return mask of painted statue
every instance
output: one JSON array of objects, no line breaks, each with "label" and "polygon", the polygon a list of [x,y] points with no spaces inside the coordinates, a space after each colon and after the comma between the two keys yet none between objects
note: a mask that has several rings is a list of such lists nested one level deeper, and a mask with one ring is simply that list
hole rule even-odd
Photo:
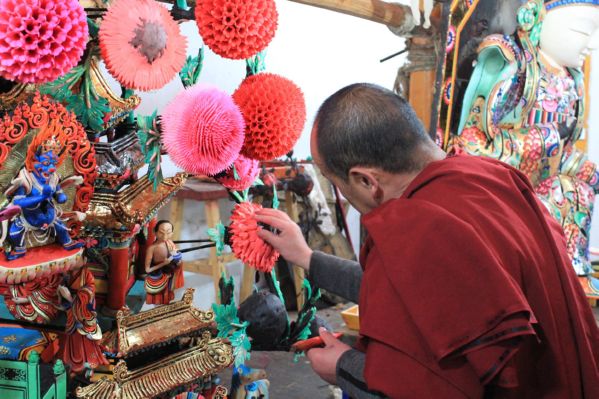
[{"label": "painted statue", "polygon": [[25,164],[6,192],[6,196],[11,199],[12,209],[17,209],[21,212],[12,218],[8,232],[8,236],[11,246],[11,250],[6,252],[6,258],[10,261],[24,256],[26,252],[26,239],[28,235],[32,242],[43,245],[51,242],[52,237],[67,250],[79,248],[83,246],[81,242],[72,240],[69,234],[69,230],[61,217],[63,212],[57,205],[66,203],[68,199],[63,190],[66,186],[81,184],[84,180],[79,176],[73,176],[63,181],[57,173],[57,169],[62,163],[66,155],[68,135],[57,123],[52,122],[35,137],[29,146]]},{"label": "painted statue", "polygon": [[458,135],[452,138],[450,151],[464,151],[473,155],[486,156],[503,161],[520,170],[529,177],[540,199],[564,228],[569,253],[573,266],[588,296],[599,296],[599,281],[591,276],[592,271],[588,254],[590,226],[595,195],[599,190],[599,172],[596,165],[574,146],[583,132],[585,105],[582,65],[592,46],[596,46],[599,38],[599,0],[560,0],[545,2],[541,0],[528,0],[518,12],[519,31],[516,38],[499,35],[490,35],[480,44],[477,63],[465,94]]},{"label": "painted statue", "polygon": [[154,228],[156,239],[153,244],[149,246],[146,252],[145,265],[145,270],[147,274],[145,279],[146,301],[147,304],[167,304],[174,299],[174,291],[179,288],[183,287],[184,283],[182,263],[182,255],[177,249],[172,239],[173,231],[173,226],[168,220],[159,220]]},{"label": "painted statue", "polygon": [[39,324],[46,324],[53,320],[57,315],[61,307],[59,295],[57,290],[62,280],[62,274],[54,274],[47,277],[38,278],[25,283],[10,285],[4,297],[5,304],[10,312],[16,319]]},{"label": "painted statue", "polygon": [[87,266],[75,268],[65,275],[62,284],[57,288],[62,299],[63,307],[67,315],[66,329],[60,340],[60,349],[58,355],[64,363],[70,366],[71,375],[83,372],[91,373],[93,369],[101,365],[107,365],[108,363],[101,349],[100,342],[102,338],[102,332],[97,322],[97,317],[95,309],[95,287],[94,278]]},{"label": "painted statue", "polygon": [[265,370],[261,369],[253,369],[242,364],[238,367],[234,367],[232,376],[231,399],[269,399],[269,389],[270,383],[268,379]]}]

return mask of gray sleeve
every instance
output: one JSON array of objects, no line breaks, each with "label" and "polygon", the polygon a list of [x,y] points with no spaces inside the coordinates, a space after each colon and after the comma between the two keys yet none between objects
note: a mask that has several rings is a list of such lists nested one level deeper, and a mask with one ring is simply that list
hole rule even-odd
[{"label": "gray sleeve", "polygon": [[336,370],[337,384],[341,389],[345,393],[353,399],[376,399],[385,398],[384,394],[369,390],[363,376],[366,354],[354,349],[344,352],[337,362]]},{"label": "gray sleeve", "polygon": [[347,260],[335,256],[326,254],[318,251],[314,251],[310,260],[309,279],[318,286],[332,293],[340,296],[357,304],[359,298],[360,286],[363,272],[359,262]]}]

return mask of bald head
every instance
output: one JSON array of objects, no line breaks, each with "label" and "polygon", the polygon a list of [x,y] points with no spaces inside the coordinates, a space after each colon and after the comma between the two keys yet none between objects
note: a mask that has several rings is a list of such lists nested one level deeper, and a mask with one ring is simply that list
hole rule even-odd
[{"label": "bald head", "polygon": [[325,168],[331,173],[342,179],[347,180],[351,168],[357,166],[375,167],[390,173],[408,173],[421,170],[430,160],[425,155],[436,147],[411,107],[404,99],[387,89],[371,84],[360,83],[345,87],[328,98],[319,109],[315,121],[315,131],[316,147]]}]

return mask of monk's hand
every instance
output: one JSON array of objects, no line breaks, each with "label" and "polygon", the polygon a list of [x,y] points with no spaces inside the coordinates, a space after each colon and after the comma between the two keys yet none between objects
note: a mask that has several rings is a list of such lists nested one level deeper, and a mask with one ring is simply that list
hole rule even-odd
[{"label": "monk's hand", "polygon": [[331,384],[336,385],[336,369],[337,363],[342,354],[351,349],[351,347],[337,339],[329,332],[325,328],[320,328],[319,334],[325,345],[325,348],[317,348],[309,350],[306,354],[311,363],[313,370],[324,380]]},{"label": "monk's hand", "polygon": [[291,263],[308,270],[312,253],[304,238],[300,228],[286,213],[275,209],[265,208],[255,213],[256,220],[275,229],[275,233],[264,228],[258,231],[258,236],[275,248],[281,255],[284,258]]}]

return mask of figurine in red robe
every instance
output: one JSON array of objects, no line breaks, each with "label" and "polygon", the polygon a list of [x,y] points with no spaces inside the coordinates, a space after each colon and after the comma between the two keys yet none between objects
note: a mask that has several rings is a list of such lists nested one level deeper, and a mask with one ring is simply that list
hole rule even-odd
[{"label": "figurine in red robe", "polygon": [[100,343],[102,333],[97,321],[95,307],[95,287],[93,273],[85,266],[71,271],[65,276],[64,285],[59,286],[58,290],[64,300],[67,317],[66,330],[60,340],[58,357],[62,359],[64,363],[70,366],[71,374],[77,374],[83,371],[89,372],[101,365],[109,364],[101,350]]}]

